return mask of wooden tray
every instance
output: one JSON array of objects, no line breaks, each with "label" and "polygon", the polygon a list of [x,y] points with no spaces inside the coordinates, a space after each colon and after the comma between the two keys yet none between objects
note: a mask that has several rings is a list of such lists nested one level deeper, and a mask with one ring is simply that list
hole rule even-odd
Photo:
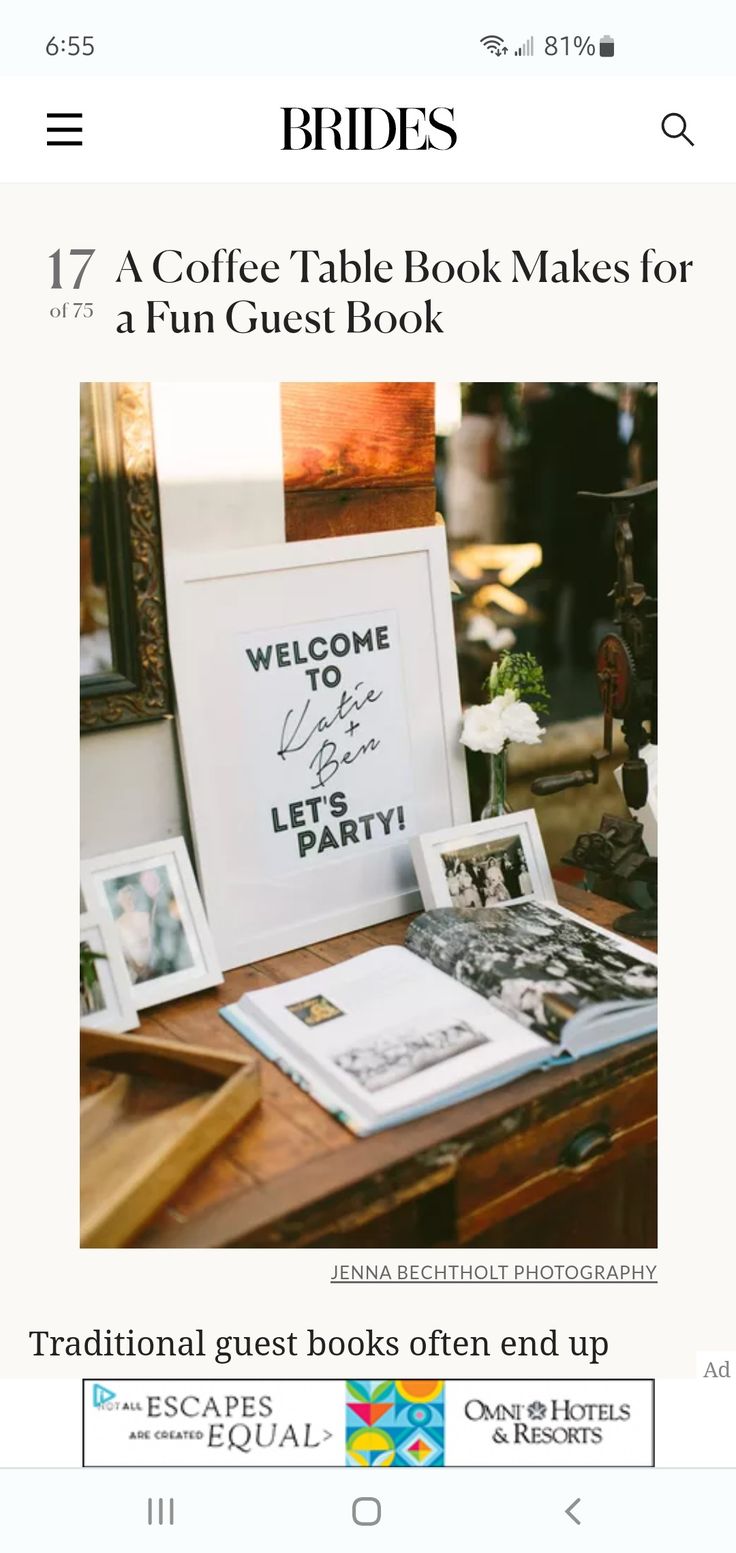
[{"label": "wooden tray", "polygon": [[80,1133],[80,1242],[83,1248],[124,1246],[208,1154],[248,1115],[260,1099],[260,1071],[257,1059],[248,1053],[241,1058],[171,1041],[85,1030],[81,1032]]}]

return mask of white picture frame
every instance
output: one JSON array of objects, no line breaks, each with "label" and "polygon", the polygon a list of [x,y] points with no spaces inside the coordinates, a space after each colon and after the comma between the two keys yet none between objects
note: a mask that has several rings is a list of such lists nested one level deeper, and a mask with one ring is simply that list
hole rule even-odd
[{"label": "white picture frame", "polygon": [[80,978],[80,1028],[90,1030],[97,1030],[118,1034],[137,1028],[139,1024],[123,956],[110,919],[107,915],[86,912],[80,915],[80,947],[85,942],[92,952],[100,956],[95,961],[96,981],[94,986],[83,991]]},{"label": "white picture frame", "polygon": [[108,920],[121,951],[134,1007],[139,1010],[221,983],[223,977],[184,838],[177,837],[84,860],[81,866],[81,886],[86,909]]},{"label": "white picture frame", "polygon": [[[418,836],[412,843],[412,854],[425,909],[450,906],[482,907],[511,906],[518,900],[533,897],[541,901],[556,902],[556,894],[535,810],[528,809]],[[502,890],[508,891],[508,897],[503,899]]]},{"label": "white picture frame", "polygon": [[[464,753],[459,743],[461,714],[445,530],[437,526],[253,548],[213,555],[172,553],[166,559],[167,614],[178,709],[178,727],[200,880],[217,949],[226,969],[408,913],[420,904],[409,846],[411,834],[470,818]],[[339,782],[319,765],[329,723],[338,724],[335,751]],[[336,711],[347,691],[359,704],[350,748],[347,725]],[[323,740],[310,764],[312,730]]]}]

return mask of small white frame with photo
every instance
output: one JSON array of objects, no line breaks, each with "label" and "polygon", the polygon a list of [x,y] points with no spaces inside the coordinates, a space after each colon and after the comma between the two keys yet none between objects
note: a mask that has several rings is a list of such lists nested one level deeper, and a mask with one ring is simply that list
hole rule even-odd
[{"label": "small white frame with photo", "polygon": [[[556,894],[535,810],[528,809],[448,829],[423,834],[412,840],[412,856],[425,910],[450,906],[476,908],[480,907],[511,906],[525,899],[556,902]],[[487,888],[478,873],[481,865],[487,873],[490,859],[496,860]],[[453,888],[448,859],[452,859],[458,871],[457,887]]]},{"label": "small white frame with photo", "polygon": [[[139,1010],[219,984],[224,980],[184,839],[179,837],[84,860],[81,867],[81,884],[86,909],[108,919],[122,955],[134,1007]],[[158,932],[159,944],[151,930],[157,900],[163,889],[166,906]],[[122,890],[131,896],[130,911],[119,899]],[[121,925],[121,918],[128,916],[130,921]],[[165,953],[160,941],[169,944]]]},{"label": "small white frame with photo", "polygon": [[124,960],[111,919],[106,915],[87,912],[80,915],[80,947],[83,941],[101,958],[96,960],[97,981],[103,1001],[102,1006],[83,1014],[80,994],[80,1028],[87,1030],[98,1030],[114,1034],[120,1034],[139,1027],[139,1021],[131,993],[131,987]]}]

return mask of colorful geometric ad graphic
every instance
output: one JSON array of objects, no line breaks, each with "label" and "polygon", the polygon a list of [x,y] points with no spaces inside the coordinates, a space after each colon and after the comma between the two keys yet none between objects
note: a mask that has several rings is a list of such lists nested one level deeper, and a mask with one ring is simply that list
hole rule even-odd
[{"label": "colorful geometric ad graphic", "polygon": [[440,1467],[445,1463],[445,1382],[436,1380],[422,1381],[391,1380],[385,1381],[346,1381],[346,1459],[349,1466],[374,1467]]}]

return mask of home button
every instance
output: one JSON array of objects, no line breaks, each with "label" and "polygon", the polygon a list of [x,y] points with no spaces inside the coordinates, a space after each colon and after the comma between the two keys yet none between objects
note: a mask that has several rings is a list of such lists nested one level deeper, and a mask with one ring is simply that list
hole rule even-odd
[{"label": "home button", "polygon": [[355,1524],[362,1526],[375,1526],[381,1521],[381,1508],[380,1501],[373,1497],[362,1497],[354,1500],[352,1506],[352,1517]]}]

